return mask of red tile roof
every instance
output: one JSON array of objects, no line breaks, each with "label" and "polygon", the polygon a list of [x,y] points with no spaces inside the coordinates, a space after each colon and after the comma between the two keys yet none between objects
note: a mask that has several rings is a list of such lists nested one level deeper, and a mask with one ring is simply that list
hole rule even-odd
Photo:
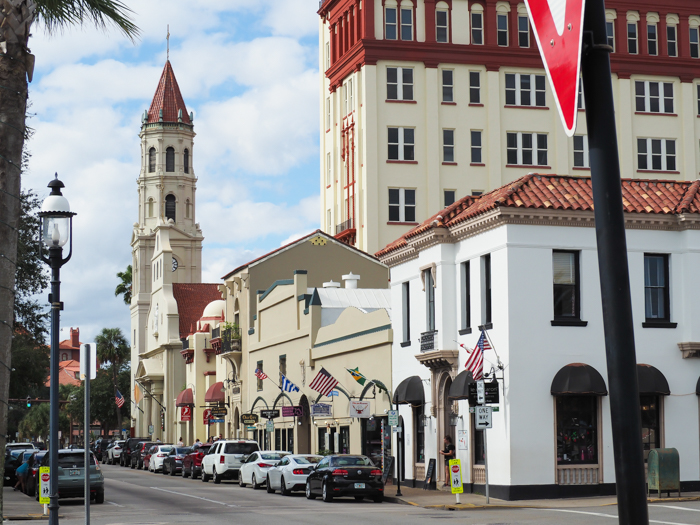
[{"label": "red tile roof", "polygon": [[221,294],[218,289],[219,284],[199,283],[194,284],[180,283],[173,283],[173,294],[178,306],[179,324],[180,337],[183,338],[194,333],[196,324],[201,317],[206,306],[213,301],[221,299]]},{"label": "red tile roof", "polygon": [[[379,251],[375,255],[380,257],[407,245],[408,240],[435,227],[450,227],[500,207],[592,211],[593,207],[592,183],[590,177],[582,177],[529,174],[509,184],[505,185],[479,197],[466,196],[431,217]],[[682,182],[661,180],[622,179],[622,188],[624,211],[630,213],[666,214],[700,213],[700,180]]]},{"label": "red tile roof", "polygon": [[[78,386],[82,383],[79,378],[80,368],[80,363],[76,360],[68,359],[70,360],[63,361],[59,363],[59,385],[71,385]],[[50,386],[52,378],[48,377],[45,383],[45,386]]]},{"label": "red tile roof", "polygon": [[162,110],[163,122],[178,123],[178,110],[182,109],[182,123],[191,124],[191,123],[184,100],[182,96],[171,65],[168,60],[164,67],[159,83],[148,112],[148,123],[156,123],[160,121],[160,111]]}]

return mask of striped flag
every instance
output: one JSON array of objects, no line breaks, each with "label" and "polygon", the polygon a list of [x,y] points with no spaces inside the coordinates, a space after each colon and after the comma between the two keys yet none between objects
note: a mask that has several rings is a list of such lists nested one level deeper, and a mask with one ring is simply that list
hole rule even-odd
[{"label": "striped flag", "polygon": [[269,377],[260,369],[256,369],[255,371],[255,375],[259,380],[263,380]]},{"label": "striped flag", "polygon": [[289,380],[287,378],[285,375],[281,374],[282,380],[281,388],[283,391],[290,392],[299,392],[299,388]]},{"label": "striped flag", "polygon": [[338,382],[330,373],[325,370],[325,368],[321,368],[321,369],[310,384],[309,387],[314,390],[327,397],[329,394],[338,383]]},{"label": "striped flag", "polygon": [[118,407],[122,407],[124,405],[125,401],[123,395],[119,392],[118,388],[115,395],[115,402]]},{"label": "striped flag", "polygon": [[492,349],[483,330],[476,346],[467,360],[465,368],[472,372],[473,380],[479,380],[483,379],[483,351]]}]

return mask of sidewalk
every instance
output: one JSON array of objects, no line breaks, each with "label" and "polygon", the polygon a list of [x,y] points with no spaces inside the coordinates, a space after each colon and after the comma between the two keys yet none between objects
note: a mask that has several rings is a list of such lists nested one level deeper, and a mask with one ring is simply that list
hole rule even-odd
[{"label": "sidewalk", "polygon": [[[427,508],[451,510],[468,510],[478,508],[574,508],[597,507],[617,504],[616,496],[557,499],[546,499],[507,501],[491,497],[488,506],[484,495],[464,493],[460,495],[460,504],[456,504],[456,497],[447,489],[432,491],[425,490],[421,488],[401,487],[402,496],[396,497],[397,486],[388,484],[385,488],[385,501],[395,503],[412,505]],[[648,503],[665,502],[694,501],[700,500],[700,493],[685,493],[681,498],[649,498]]]},{"label": "sidewalk", "polygon": [[43,505],[39,504],[34,498],[31,498],[19,491],[13,491],[12,487],[6,487],[3,487],[3,508],[5,520],[10,520],[14,521],[23,520],[29,520],[48,519],[48,516],[43,516]]}]

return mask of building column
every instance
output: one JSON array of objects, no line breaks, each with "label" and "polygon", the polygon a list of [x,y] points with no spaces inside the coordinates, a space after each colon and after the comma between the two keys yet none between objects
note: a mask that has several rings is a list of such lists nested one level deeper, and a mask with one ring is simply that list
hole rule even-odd
[{"label": "building column", "polygon": [[[425,155],[426,160],[423,168],[426,184],[426,192],[424,196],[416,195],[417,200],[425,203],[426,208],[422,214],[417,210],[417,221],[420,222],[431,215],[432,211],[442,208],[441,197],[442,186],[440,178],[442,157],[441,152],[442,131],[440,126],[439,115],[440,86],[439,71],[437,67],[425,67],[425,91],[426,95],[425,122],[425,140],[426,148]],[[420,139],[416,136],[416,143],[420,143]]]},{"label": "building column", "polygon": [[150,395],[144,395],[145,406],[143,415],[142,420],[145,424],[145,428],[140,428],[143,432],[142,436],[148,435],[148,430],[149,426],[153,424],[152,419],[152,409],[153,403],[152,399]]},{"label": "building column", "polygon": [[681,58],[690,58],[689,35],[689,19],[688,15],[679,15],[679,23],[677,31],[677,38],[678,56]]},{"label": "building column", "polygon": [[633,129],[632,124],[633,113],[632,114],[631,81],[629,78],[621,78],[618,80],[619,98],[616,109],[617,121],[617,132],[619,144],[619,150],[620,172],[622,177],[633,178],[636,176],[635,167],[636,145],[636,139],[629,131]]},{"label": "building column", "polygon": [[680,103],[677,108],[674,108],[681,118],[682,129],[679,142],[682,141],[676,148],[678,156],[680,149],[678,146],[682,146],[684,162],[683,166],[678,165],[677,168],[683,174],[686,180],[693,180],[698,172],[698,167],[696,163],[696,145],[698,144],[695,129],[696,122],[697,118],[695,114],[696,112],[695,84],[691,82],[680,82]]},{"label": "building column", "polygon": [[660,15],[659,20],[657,24],[657,50],[658,56],[668,56],[667,36],[666,23],[666,19],[665,15]]}]

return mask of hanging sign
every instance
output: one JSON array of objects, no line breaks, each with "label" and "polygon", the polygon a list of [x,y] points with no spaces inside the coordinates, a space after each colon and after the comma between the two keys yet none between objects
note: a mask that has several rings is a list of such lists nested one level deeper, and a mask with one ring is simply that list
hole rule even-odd
[{"label": "hanging sign", "polygon": [[266,410],[261,410],[261,416],[266,419],[271,419],[278,418],[280,415],[280,411],[277,409],[268,409]]},{"label": "hanging sign", "polygon": [[450,474],[451,488],[452,494],[460,494],[464,492],[462,481],[461,470],[461,463],[459,459],[453,459],[449,461],[449,468]]},{"label": "hanging sign", "polygon": [[256,414],[242,414],[241,417],[241,423],[244,425],[255,425],[259,420],[259,416]]},{"label": "hanging sign", "polygon": [[317,417],[332,416],[332,405],[328,404],[314,404],[310,406],[311,416],[313,417]]},{"label": "hanging sign", "polygon": [[397,410],[389,410],[388,413],[388,421],[390,426],[394,427],[398,427],[399,423],[399,415]]},{"label": "hanging sign", "polygon": [[211,418],[211,409],[205,409],[203,412],[203,423],[206,425],[208,425]]},{"label": "hanging sign", "polygon": [[369,401],[359,401],[351,400],[350,403],[349,417],[360,418],[368,418],[371,416],[370,411],[370,405]]},{"label": "hanging sign", "polygon": [[[484,382],[484,404],[499,404],[499,388],[498,381],[495,380],[490,382]],[[478,383],[468,383],[469,404],[472,406],[481,404],[478,399]]]},{"label": "hanging sign", "polygon": [[303,408],[300,406],[282,406],[282,417],[303,417]]},{"label": "hanging sign", "polygon": [[187,422],[191,421],[192,417],[192,408],[188,406],[184,407],[181,407],[181,421],[183,422]]},{"label": "hanging sign", "polygon": [[225,407],[212,407],[211,410],[210,408],[212,417],[219,418],[225,417],[227,414],[227,408]]}]

